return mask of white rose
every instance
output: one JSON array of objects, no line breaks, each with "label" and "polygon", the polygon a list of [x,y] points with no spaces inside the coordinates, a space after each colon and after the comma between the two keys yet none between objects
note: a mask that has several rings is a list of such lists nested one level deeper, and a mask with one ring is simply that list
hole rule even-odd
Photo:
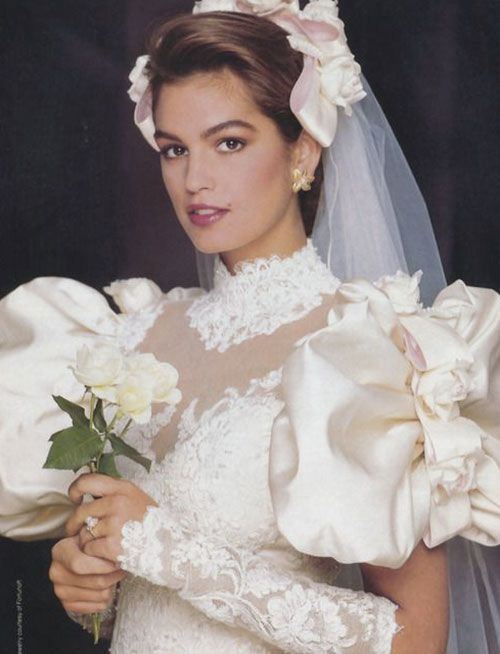
[{"label": "white rose", "polygon": [[236,6],[236,0],[199,0],[195,2],[192,13],[195,14],[208,12],[215,11],[237,11]]},{"label": "white rose", "polygon": [[158,369],[154,387],[153,390],[155,402],[166,402],[170,404],[177,404],[182,398],[181,391],[176,387],[178,379],[178,372],[174,367],[167,363],[161,363]]},{"label": "white rose", "polygon": [[127,369],[131,374],[139,373],[143,376],[144,382],[151,388],[153,395],[153,401],[158,402],[167,402],[171,404],[175,404],[179,402],[182,396],[180,390],[175,388],[179,378],[179,374],[175,367],[168,363],[158,361],[154,355],[150,353],[141,354],[130,356],[127,362]]},{"label": "white rose", "polygon": [[198,0],[193,7],[193,14],[215,11],[225,11],[247,13],[252,13],[258,15],[265,15],[277,12],[279,10],[287,8],[294,13],[299,12],[299,4],[298,0]]},{"label": "white rose", "polygon": [[374,282],[375,286],[383,291],[391,301],[396,312],[402,314],[410,314],[414,313],[421,308],[421,304],[419,303],[420,295],[419,283],[423,273],[420,269],[411,276],[399,270],[395,275],[389,276],[385,276]]},{"label": "white rose", "polygon": [[322,57],[322,51],[319,43],[313,43],[306,35],[302,34],[290,34],[287,38],[289,42],[291,47],[296,50],[312,57],[318,59]]},{"label": "white rose", "polygon": [[149,61],[149,55],[142,55],[137,58],[134,67],[129,75],[129,81],[133,83],[128,90],[128,94],[132,101],[137,102],[141,99],[147,88],[149,83],[149,79],[146,73],[146,67]]},{"label": "white rose", "polygon": [[472,364],[468,361],[458,361],[446,366],[419,374],[414,379],[413,388],[415,395],[420,397],[428,411],[436,415],[443,420],[448,421],[452,420],[460,414],[457,402],[464,400],[471,389],[471,378],[468,371]]},{"label": "white rose", "polygon": [[332,110],[336,111],[337,107],[343,107],[347,115],[352,115],[351,105],[364,98],[366,94],[362,87],[360,66],[355,60],[348,46],[343,23],[338,16],[338,8],[336,3],[331,0],[318,0],[309,2],[299,16],[300,20],[310,20],[329,25],[333,27],[329,38],[317,39],[313,33],[297,31],[288,36],[291,47],[316,59],[316,74],[319,75],[321,95],[332,105]]},{"label": "white rose", "polygon": [[345,109],[347,116],[352,114],[351,105],[364,98],[367,95],[363,89],[360,77],[361,69],[351,53],[346,46],[340,46],[343,50],[343,52],[323,64],[321,68],[321,82],[323,93],[332,103]]},{"label": "white rose", "polygon": [[269,14],[274,13],[283,9],[287,9],[296,14],[300,9],[298,0],[236,0],[237,7],[241,10],[247,9],[250,12],[262,16]]},{"label": "white rose", "polygon": [[117,280],[102,289],[112,297],[122,313],[132,313],[157,306],[163,297],[163,293],[157,284],[150,280],[145,278],[133,278],[125,280]]},{"label": "white rose", "polygon": [[86,345],[82,347],[77,351],[76,360],[76,365],[73,369],[74,374],[78,381],[87,386],[91,387],[92,392],[99,398],[115,401],[116,391],[115,385],[122,381],[124,366],[124,357],[120,350],[114,345],[107,343],[97,343],[94,347],[90,348]]},{"label": "white rose", "polygon": [[137,372],[127,375],[122,384],[118,387],[116,401],[119,407],[124,414],[132,418],[136,422],[140,424],[147,423],[151,417],[151,405],[153,401],[153,392],[149,381],[148,374]]},{"label": "white rose", "polygon": [[332,24],[340,30],[342,34],[344,31],[344,23],[339,19],[338,4],[335,0],[310,0],[301,13],[304,18],[321,22],[326,22]]},{"label": "white rose", "polygon": [[443,504],[449,501],[449,498],[455,495],[468,492],[477,487],[477,483],[476,468],[478,459],[481,455],[481,450],[462,456],[458,456],[434,466],[428,466],[429,477],[431,482],[433,499],[438,504]]}]

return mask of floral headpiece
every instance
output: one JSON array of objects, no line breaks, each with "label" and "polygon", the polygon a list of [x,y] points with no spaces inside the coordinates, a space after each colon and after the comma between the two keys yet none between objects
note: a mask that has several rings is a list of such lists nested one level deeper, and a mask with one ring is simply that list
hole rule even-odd
[{"label": "floral headpiece", "polygon": [[[304,68],[293,88],[290,97],[290,107],[304,129],[324,147],[328,147],[333,141],[337,129],[338,107],[342,107],[347,115],[352,115],[351,105],[365,97],[360,78],[361,70],[347,44],[343,22],[339,19],[337,0],[310,0],[302,11],[297,0],[196,0],[192,14],[216,11],[228,11],[251,14],[267,18],[289,32],[288,39],[291,47],[304,54]],[[129,78],[132,83],[128,93],[136,105],[134,120],[148,142],[154,149],[159,150],[154,137],[155,130],[152,113],[152,93],[146,71],[149,59],[146,54],[138,58]]]}]

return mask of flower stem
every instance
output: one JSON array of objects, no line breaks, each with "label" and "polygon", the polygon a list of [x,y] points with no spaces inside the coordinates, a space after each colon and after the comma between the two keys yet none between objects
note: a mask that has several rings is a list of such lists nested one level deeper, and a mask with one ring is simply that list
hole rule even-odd
[{"label": "flower stem", "polygon": [[93,419],[96,401],[96,396],[92,393],[91,392],[90,407],[90,414],[89,418],[90,422],[90,429],[94,429]]},{"label": "flower stem", "polygon": [[94,640],[94,645],[98,643],[100,634],[101,620],[101,616],[99,613],[95,612],[96,613],[92,613],[92,625]]},{"label": "flower stem", "polygon": [[107,428],[106,433],[111,432],[117,420],[120,413],[120,409],[117,409],[117,410],[111,422]]},{"label": "flower stem", "polygon": [[132,422],[132,418],[130,418],[119,435],[120,438],[122,438],[128,430]]},{"label": "flower stem", "polygon": [[[97,612],[91,613],[92,623],[92,629],[94,640],[94,646],[98,643],[100,635],[101,623],[101,615]],[[89,468],[91,473],[97,472],[98,468],[96,461],[92,460],[87,464]],[[92,418],[93,408],[91,403],[91,416],[90,421],[92,426]],[[93,495],[94,499],[96,499]]]}]

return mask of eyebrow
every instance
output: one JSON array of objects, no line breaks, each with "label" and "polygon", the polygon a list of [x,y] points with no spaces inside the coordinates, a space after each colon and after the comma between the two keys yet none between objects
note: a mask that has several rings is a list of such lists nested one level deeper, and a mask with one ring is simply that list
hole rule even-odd
[{"label": "eyebrow", "polygon": [[[207,138],[218,132],[231,127],[243,127],[256,132],[255,126],[250,123],[239,119],[233,119],[218,124],[207,129],[201,133],[202,138]],[[154,132],[155,138],[165,138],[179,141],[183,140],[174,134],[159,129]]]}]

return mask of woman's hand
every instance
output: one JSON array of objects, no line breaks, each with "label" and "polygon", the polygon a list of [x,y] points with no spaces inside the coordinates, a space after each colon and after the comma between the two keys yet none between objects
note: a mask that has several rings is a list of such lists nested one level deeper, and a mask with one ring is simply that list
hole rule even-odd
[{"label": "woman's hand", "polygon": [[[117,563],[117,557],[122,553],[121,544],[121,530],[125,522],[131,520],[142,521],[148,505],[158,506],[156,501],[131,482],[127,480],[117,479],[97,473],[86,473],[77,478],[69,487],[68,494],[71,500],[80,505],[74,512],[66,524],[66,536],[74,536],[78,535],[80,547],[85,554],[95,557],[100,557],[113,563]],[[100,519],[94,528],[95,538],[88,530],[85,525],[85,519],[90,516]],[[81,504],[83,496],[87,493],[99,498],[87,503]]]},{"label": "woman's hand", "polygon": [[66,611],[72,611],[76,613],[86,614],[106,610],[113,598],[113,589],[116,583],[123,579],[126,573],[120,569],[116,570],[116,565],[102,559],[89,556],[82,552],[79,546],[79,536],[73,536],[58,541],[52,548],[52,562],[49,569],[49,577],[54,587],[54,592],[62,604]]}]

